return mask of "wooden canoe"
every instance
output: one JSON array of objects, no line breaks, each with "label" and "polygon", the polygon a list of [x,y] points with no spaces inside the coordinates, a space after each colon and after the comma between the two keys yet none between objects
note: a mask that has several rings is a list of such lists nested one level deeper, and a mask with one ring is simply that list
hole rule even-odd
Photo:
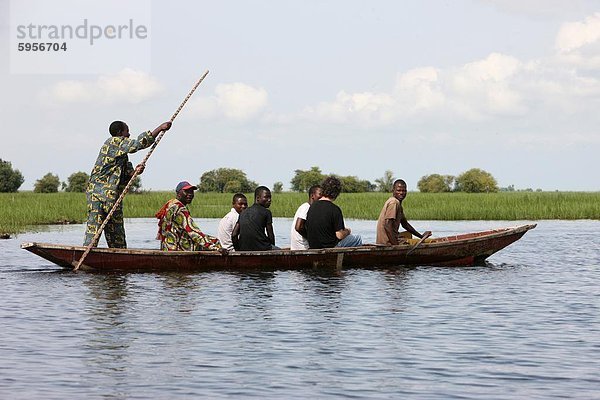
[{"label": "wooden canoe", "polygon": [[[199,271],[222,270],[241,271],[272,270],[292,270],[330,268],[337,270],[352,268],[398,267],[416,265],[432,265],[465,266],[480,263],[493,254],[521,238],[529,230],[535,228],[535,224],[429,239],[420,243],[415,238],[404,244],[393,246],[365,245],[360,247],[311,250],[295,250],[249,251],[233,252],[226,256],[211,251],[175,252],[147,249],[92,248],[80,269],[101,272],[117,271],[132,272],[157,271]],[[84,246],[73,246],[43,243],[23,243],[20,247],[68,270],[78,261],[85,250]]]}]

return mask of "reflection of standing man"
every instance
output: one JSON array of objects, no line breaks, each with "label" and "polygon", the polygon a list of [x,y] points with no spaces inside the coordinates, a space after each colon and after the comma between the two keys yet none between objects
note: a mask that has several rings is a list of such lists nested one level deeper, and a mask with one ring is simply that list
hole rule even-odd
[{"label": "reflection of standing man", "polygon": [[[97,159],[90,175],[86,193],[88,216],[84,242],[84,246],[89,245],[132,176],[134,172],[134,168],[128,158],[128,153],[134,153],[151,145],[160,132],[169,130],[172,122],[166,122],[158,126],[153,132],[148,131],[141,134],[135,139],[130,139],[129,128],[125,122],[115,120],[109,127],[110,138],[106,140],[101,148]],[[105,226],[104,232],[108,247],[127,248],[123,220],[122,203],[115,210],[111,218]],[[136,168],[141,175],[144,169],[142,165],[138,165]]]},{"label": "reflection of standing man", "polygon": [[[394,182],[393,187],[392,196],[385,203],[380,213],[377,224],[377,232],[376,243],[384,245],[396,245],[400,243],[400,238],[411,238],[411,234],[420,238],[431,235],[431,231],[426,231],[423,235],[416,231],[407,220],[403,212],[402,201],[406,198],[407,192],[405,180],[399,179]],[[399,234],[399,228],[400,224],[406,231]]]}]

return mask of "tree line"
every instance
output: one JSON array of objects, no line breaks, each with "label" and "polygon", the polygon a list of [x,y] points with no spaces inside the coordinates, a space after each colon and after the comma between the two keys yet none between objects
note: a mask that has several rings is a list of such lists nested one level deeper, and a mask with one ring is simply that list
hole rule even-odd
[{"label": "tree line", "polygon": [[[38,179],[34,185],[34,193],[55,193],[61,190],[67,192],[85,192],[89,179],[89,174],[80,171],[72,174],[68,177],[66,182],[61,182],[59,176],[50,172]],[[11,162],[0,160],[0,192],[17,192],[20,187],[24,182],[23,174],[18,170],[13,168]],[[137,193],[141,192],[141,180],[138,175],[130,187],[131,192]]]},{"label": "tree line", "polygon": [[[496,179],[488,172],[478,168],[473,168],[457,176],[436,174],[423,176],[417,183],[419,191],[429,193],[456,192],[479,193],[486,193],[502,191],[514,191],[514,185],[507,188],[499,188]],[[254,181],[248,179],[245,172],[239,169],[229,168],[219,168],[202,173],[197,187],[202,192],[234,193],[239,192],[247,193],[252,192],[259,185]],[[49,172],[41,178],[37,180],[34,186],[34,192],[41,193],[52,193],[61,190],[68,192],[85,192],[89,178],[88,174],[80,171],[72,174],[68,177],[66,182],[61,182],[58,176]],[[376,179],[373,183],[354,176],[346,176],[331,174],[339,178],[343,186],[343,192],[350,193],[375,192],[390,192],[395,178],[392,171],[386,170],[381,178]],[[307,192],[310,187],[321,183],[326,176],[319,167],[314,166],[307,170],[296,169],[290,183],[290,190],[297,192]],[[0,160],[0,192],[16,192],[23,183],[24,179],[20,171],[13,168],[11,162]],[[142,190],[141,179],[138,175],[130,188],[131,192],[139,194]],[[272,186],[272,191],[276,193],[283,191],[283,182],[275,182]]]},{"label": "tree line", "polygon": [[[496,179],[488,172],[477,168],[473,168],[457,176],[434,174],[424,176],[418,181],[417,186],[419,191],[428,193],[457,192],[479,193],[484,192],[498,192],[499,188]],[[382,192],[391,192],[393,183],[396,179],[391,170],[386,170],[383,176],[377,179],[372,183],[367,180],[361,180],[354,176],[343,176],[335,175],[342,181],[343,191],[348,193],[381,191]],[[313,167],[309,170],[296,170],[294,177],[291,181],[291,190],[295,191],[306,192],[310,186],[320,183],[325,176],[318,167]]]}]

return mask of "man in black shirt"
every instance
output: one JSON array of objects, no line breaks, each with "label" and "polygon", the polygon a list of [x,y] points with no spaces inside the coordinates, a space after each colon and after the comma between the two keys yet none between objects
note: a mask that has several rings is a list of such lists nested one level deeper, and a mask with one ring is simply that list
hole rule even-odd
[{"label": "man in black shirt", "polygon": [[276,249],[275,240],[272,223],[272,215],[269,209],[271,202],[271,192],[266,186],[258,186],[255,191],[255,201],[253,205],[240,214],[239,219],[232,232],[232,241],[235,249],[243,251],[260,251]]},{"label": "man in black shirt", "polygon": [[333,203],[341,191],[341,183],[338,178],[331,176],[325,179],[321,185],[323,196],[317,201],[313,202],[308,212],[305,225],[309,244],[309,248],[314,249],[338,247],[354,247],[362,245],[362,239],[360,235],[352,235],[350,229],[345,227],[341,209]]}]

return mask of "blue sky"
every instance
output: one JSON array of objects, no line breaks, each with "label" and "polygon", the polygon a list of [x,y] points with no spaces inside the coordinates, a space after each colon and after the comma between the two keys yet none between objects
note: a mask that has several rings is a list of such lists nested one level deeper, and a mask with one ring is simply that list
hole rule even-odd
[{"label": "blue sky", "polygon": [[[210,72],[149,161],[141,180],[146,189],[170,189],[182,179],[198,183],[201,173],[219,167],[241,168],[251,179],[268,186],[281,180],[287,188],[295,170],[319,166],[324,172],[355,176],[373,181],[390,169],[415,191],[418,178],[431,173],[457,175],[471,168],[482,168],[497,178],[499,185],[548,190],[599,190],[600,107],[600,3],[596,1],[325,1],[303,2],[281,1],[139,1],[124,9],[120,2],[106,3],[101,11],[94,2],[55,1],[56,17],[117,22],[131,18],[147,21],[150,34],[145,41],[101,41],[85,59],[87,70],[72,71],[82,61],[74,51],[58,61],[59,74],[50,70],[49,57],[35,63],[39,73],[17,72],[7,56],[0,63],[0,110],[4,124],[0,158],[9,161],[26,176],[22,189],[31,189],[37,179],[50,171],[64,180],[75,171],[89,172],[112,120],[125,120],[134,133],[153,128],[170,117],[204,69]],[[0,0],[0,50],[9,55],[14,45],[14,2]],[[35,1],[30,1],[32,22],[40,13]],[[134,163],[141,161],[145,151],[130,157]],[[18,2],[26,11],[29,3]]]}]

